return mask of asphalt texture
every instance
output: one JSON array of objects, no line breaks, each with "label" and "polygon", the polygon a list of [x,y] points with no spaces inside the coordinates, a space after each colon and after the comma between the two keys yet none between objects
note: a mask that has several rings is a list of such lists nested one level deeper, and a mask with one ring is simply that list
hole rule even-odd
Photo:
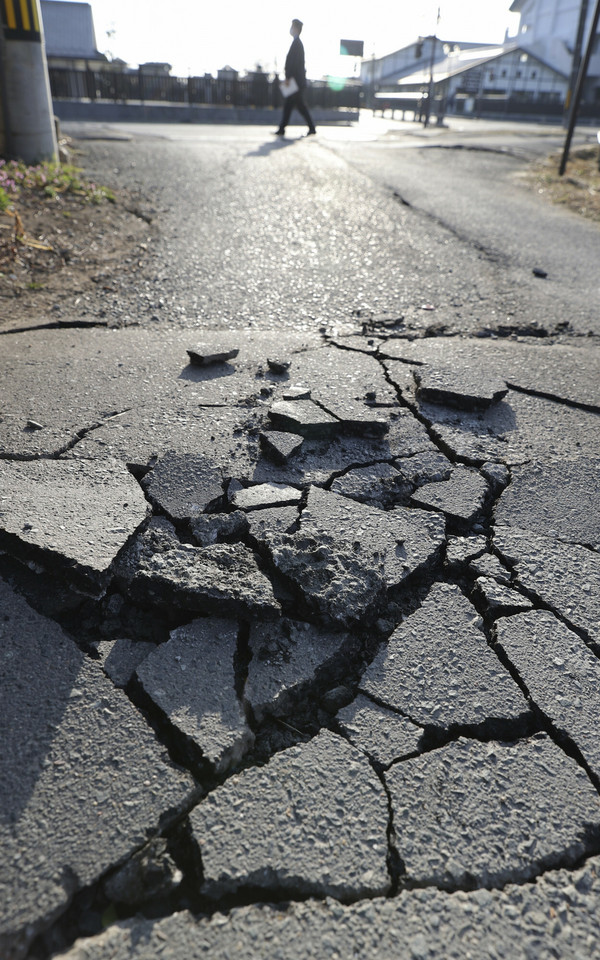
[{"label": "asphalt texture", "polygon": [[597,917],[600,906],[600,633],[599,428],[600,421],[599,228],[526,191],[521,178],[528,159],[557,147],[560,132],[526,126],[457,122],[442,130],[364,119],[358,126],[323,128],[315,138],[272,139],[263,128],[73,126],[87,169],[99,180],[138,190],[150,223],[145,255],[95,298],[57,305],[77,329],[33,314],[27,331],[5,324],[0,335],[0,726],[0,955],[7,960],[92,960],[224,958],[566,958],[598,956]]}]

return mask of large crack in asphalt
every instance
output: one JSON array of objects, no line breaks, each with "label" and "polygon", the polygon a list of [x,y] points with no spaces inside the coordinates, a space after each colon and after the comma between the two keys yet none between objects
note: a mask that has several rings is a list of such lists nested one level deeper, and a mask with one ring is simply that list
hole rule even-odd
[{"label": "large crack in asphalt", "polygon": [[[430,886],[463,891],[482,885],[501,890],[508,883],[526,883],[559,866],[571,868],[600,851],[598,827],[588,826],[586,836],[566,850],[539,855],[533,873],[507,869],[499,879],[477,879],[475,875],[422,879],[403,855],[403,839],[395,819],[395,796],[386,777],[410,764],[443,757],[448,749],[464,749],[464,743],[491,746],[498,741],[524,746],[541,734],[584,772],[598,792],[600,781],[574,739],[537,704],[516,665],[496,641],[495,626],[502,612],[493,612],[474,588],[477,575],[465,565],[453,574],[446,568],[448,537],[480,537],[486,540],[486,555],[503,558],[491,538],[494,508],[510,481],[509,476],[489,489],[478,511],[465,523],[455,527],[443,508],[429,508],[450,522],[441,547],[397,584],[388,586],[375,607],[367,607],[348,627],[355,640],[350,656],[346,645],[328,661],[318,662],[277,712],[256,716],[258,699],[250,700],[249,676],[256,663],[251,614],[237,615],[231,667],[232,696],[242,707],[255,744],[230,767],[216,772],[197,742],[180,727],[133,672],[123,689],[178,766],[191,770],[208,798],[247,773],[269,769],[273,759],[294,748],[300,751],[326,731],[351,745],[352,741],[337,719],[340,709],[354,703],[368,671],[387,649],[395,626],[410,623],[434,587],[456,588],[483,618],[482,640],[523,695],[523,711],[511,717],[486,715],[480,722],[424,722],[421,716],[370,690],[366,694],[371,703],[415,725],[421,732],[418,748],[387,764],[366,752],[384,791],[387,814],[385,859],[392,884],[386,895],[393,898],[400,890]],[[128,904],[109,900],[104,883],[116,870],[112,866],[88,887],[73,884],[72,903],[32,944],[29,957],[44,958],[72,943],[77,936],[98,934],[104,923],[145,911],[148,916],[165,916],[184,908],[205,916],[249,903],[301,901],[324,895],[302,877],[279,888],[277,876],[265,885],[255,885],[252,872],[214,902],[199,892],[206,880],[197,835],[190,826],[189,813],[200,805],[194,799],[160,835],[165,838],[182,879],[169,894],[159,883],[158,893]],[[156,604],[156,586],[133,597],[122,580],[112,578],[101,598],[78,597],[59,575],[30,567],[44,556],[13,558],[9,543],[0,563],[0,572],[48,616],[47,594],[53,584],[60,587],[56,608],[49,613],[90,657],[99,657],[97,637],[114,643],[122,634],[151,640],[157,651],[165,649],[174,632],[190,623],[191,614],[168,601]],[[255,558],[257,569],[272,584],[285,621],[300,620],[309,632],[341,627],[306,600],[311,596],[292,573],[277,564],[268,541],[243,524],[238,532],[216,533],[216,543],[243,547]],[[284,534],[292,545],[312,521],[311,489],[330,494],[333,483],[361,468],[398,464],[404,456],[353,458],[317,485],[297,484],[303,495]],[[376,358],[387,384],[394,389],[399,407],[424,427],[429,443],[447,459],[452,469],[464,464],[481,468],[485,461],[460,455],[436,433],[433,421],[395,383],[382,354]],[[166,510],[159,497],[148,495],[153,518],[169,518],[175,534],[166,551],[200,550],[189,521],[178,519]],[[598,653],[589,636],[569,622],[564,614],[523,586],[513,575],[513,582],[535,611],[549,611]],[[217,502],[212,500],[206,517],[232,517],[235,510],[228,496],[228,479]],[[406,495],[389,503],[393,510],[403,504],[408,516],[421,514]],[[87,434],[108,424],[117,412],[77,436],[65,453]],[[153,462],[132,472],[140,484],[152,473]],[[265,649],[289,658],[289,648],[274,640]],[[344,903],[378,894],[363,889],[360,894],[339,894]],[[330,402],[317,400],[318,407],[342,423]],[[123,544],[118,563],[131,547],[138,532]],[[595,414],[599,408],[575,404]],[[377,411],[393,410],[389,405],[377,405]],[[349,504],[369,503],[359,496]],[[551,400],[573,406],[560,397]],[[33,587],[36,576],[43,587]]]}]

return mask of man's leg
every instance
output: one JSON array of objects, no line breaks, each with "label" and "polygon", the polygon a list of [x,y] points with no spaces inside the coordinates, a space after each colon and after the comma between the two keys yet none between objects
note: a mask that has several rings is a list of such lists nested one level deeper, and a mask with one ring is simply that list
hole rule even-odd
[{"label": "man's leg", "polygon": [[309,134],[315,133],[316,131],[312,118],[304,100],[302,91],[299,91],[295,96],[295,106],[307,124],[309,129]]},{"label": "man's leg", "polygon": [[277,134],[282,135],[285,133],[285,129],[289,121],[293,106],[294,95],[284,99],[284,103],[282,117]]}]

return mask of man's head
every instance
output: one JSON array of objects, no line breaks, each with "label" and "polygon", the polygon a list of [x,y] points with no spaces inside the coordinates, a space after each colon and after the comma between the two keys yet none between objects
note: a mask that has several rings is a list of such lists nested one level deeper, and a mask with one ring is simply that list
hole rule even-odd
[{"label": "man's head", "polygon": [[293,18],[290,30],[290,34],[294,37],[298,37],[302,31],[303,25],[302,21]]}]

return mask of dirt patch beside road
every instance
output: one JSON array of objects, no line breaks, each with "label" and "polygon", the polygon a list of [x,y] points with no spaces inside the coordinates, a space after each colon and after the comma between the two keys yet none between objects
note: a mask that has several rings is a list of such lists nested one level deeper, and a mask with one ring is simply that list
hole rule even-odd
[{"label": "dirt patch beside road", "polygon": [[9,195],[10,203],[0,214],[0,328],[69,320],[74,315],[85,323],[87,307],[95,307],[91,312],[95,318],[103,317],[101,299],[115,287],[117,279],[138,269],[155,234],[152,213],[139,197],[122,190],[110,195],[113,199],[97,195],[94,203],[83,193],[66,191],[53,194],[42,189],[20,186],[18,195]]},{"label": "dirt patch beside road", "polygon": [[572,151],[565,174],[561,178],[558,173],[561,155],[553,154],[543,160],[533,163],[525,174],[525,182],[534,190],[554,203],[562,204],[574,212],[600,223],[600,179],[599,148],[590,146]]}]

